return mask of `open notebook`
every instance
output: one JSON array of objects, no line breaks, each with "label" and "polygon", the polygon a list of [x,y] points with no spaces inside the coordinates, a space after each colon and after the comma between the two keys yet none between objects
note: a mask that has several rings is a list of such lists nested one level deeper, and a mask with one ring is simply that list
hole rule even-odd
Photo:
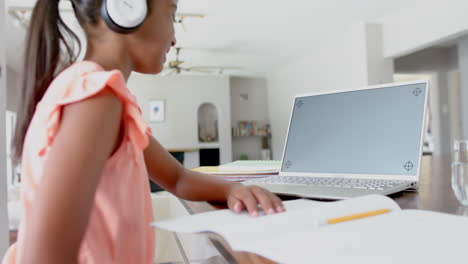
[{"label": "open notebook", "polygon": [[193,215],[171,220],[153,223],[153,226],[171,231],[188,233],[211,232],[221,235],[233,250],[252,252],[281,263],[426,263],[447,263],[456,264],[467,263],[468,241],[468,218],[464,217],[419,210],[401,210],[395,202],[386,196],[372,195],[336,202],[321,202],[306,200],[296,200],[284,202],[288,212],[272,215],[263,215],[257,218],[251,217],[246,213],[236,214],[228,210],[222,210]]}]

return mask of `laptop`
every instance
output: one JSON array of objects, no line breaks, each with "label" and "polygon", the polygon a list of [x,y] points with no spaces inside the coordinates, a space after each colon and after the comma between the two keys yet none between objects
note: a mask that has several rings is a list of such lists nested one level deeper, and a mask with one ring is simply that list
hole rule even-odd
[{"label": "laptop", "polygon": [[242,182],[247,185],[257,185],[278,194],[324,199],[343,199],[372,194],[381,194],[386,195],[417,187],[421,168],[424,123],[428,97],[428,81],[417,81],[415,82],[395,83],[368,87],[356,90],[325,92],[298,96],[294,98],[286,142],[283,153],[281,169],[279,175]]}]

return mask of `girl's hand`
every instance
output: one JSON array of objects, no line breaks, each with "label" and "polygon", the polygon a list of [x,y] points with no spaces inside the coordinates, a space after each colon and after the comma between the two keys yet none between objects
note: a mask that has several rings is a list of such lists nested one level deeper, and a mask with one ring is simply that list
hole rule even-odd
[{"label": "girl's hand", "polygon": [[281,200],[274,194],[260,187],[256,186],[245,186],[241,184],[235,184],[230,190],[227,196],[227,203],[229,208],[235,212],[238,213],[245,209],[249,212],[251,216],[259,216],[259,211],[258,204],[260,204],[266,214],[272,214],[285,211],[284,207]]}]

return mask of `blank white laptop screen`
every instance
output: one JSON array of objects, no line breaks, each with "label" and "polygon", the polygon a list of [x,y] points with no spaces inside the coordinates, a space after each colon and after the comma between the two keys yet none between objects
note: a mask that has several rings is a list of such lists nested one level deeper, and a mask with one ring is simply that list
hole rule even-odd
[{"label": "blank white laptop screen", "polygon": [[421,141],[427,83],[418,83],[398,86],[301,97],[297,97],[294,104],[281,170],[283,172],[325,173],[346,174],[412,175],[417,176],[422,139]]}]

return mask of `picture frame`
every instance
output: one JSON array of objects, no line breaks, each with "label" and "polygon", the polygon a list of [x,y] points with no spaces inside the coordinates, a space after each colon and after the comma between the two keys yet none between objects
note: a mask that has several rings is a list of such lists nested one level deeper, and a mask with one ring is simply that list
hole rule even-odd
[{"label": "picture frame", "polygon": [[150,122],[161,123],[161,122],[165,122],[165,100],[160,100],[156,99],[154,100],[150,100],[149,103],[149,116]]}]

